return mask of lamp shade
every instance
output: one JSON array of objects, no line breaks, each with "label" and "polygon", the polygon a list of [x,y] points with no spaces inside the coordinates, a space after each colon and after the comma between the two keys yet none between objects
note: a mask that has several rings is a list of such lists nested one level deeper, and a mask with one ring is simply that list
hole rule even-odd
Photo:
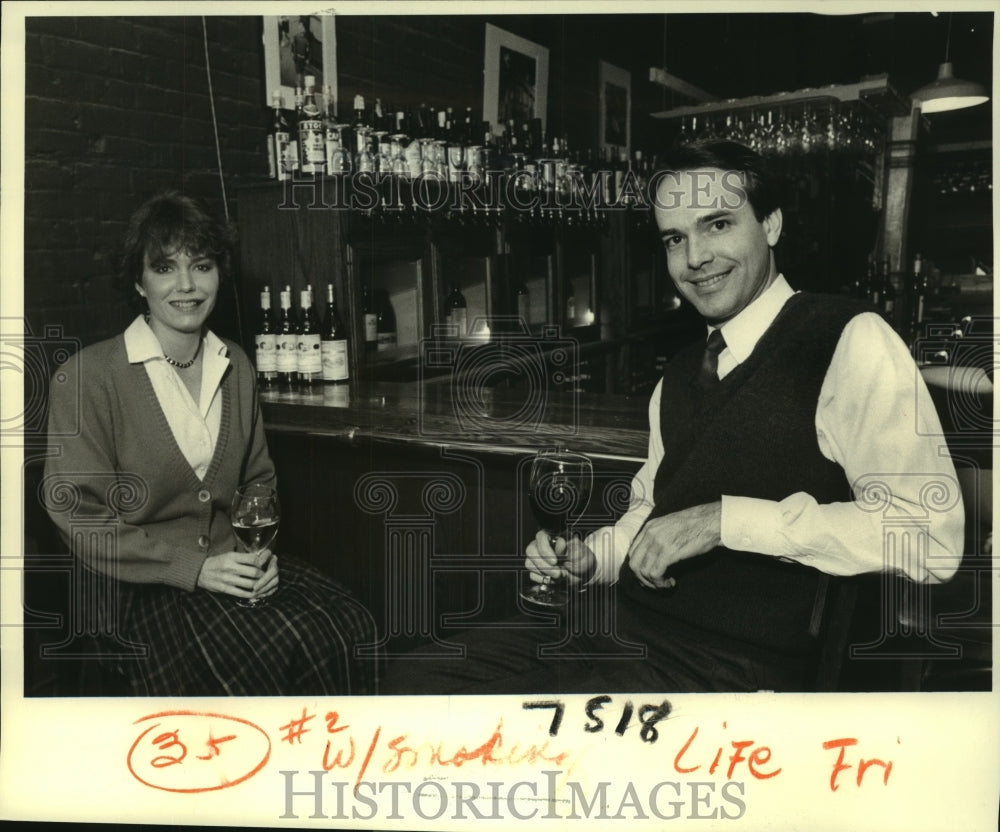
[{"label": "lamp shade", "polygon": [[977,105],[990,100],[982,84],[955,78],[952,63],[944,62],[939,65],[938,76],[934,81],[920,88],[911,95],[912,99],[920,103],[922,113],[926,114],[958,109]]}]

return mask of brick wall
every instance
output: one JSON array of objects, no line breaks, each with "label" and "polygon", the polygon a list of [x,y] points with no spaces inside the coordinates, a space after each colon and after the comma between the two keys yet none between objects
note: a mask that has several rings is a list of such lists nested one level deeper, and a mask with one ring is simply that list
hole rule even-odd
[{"label": "brick wall", "polygon": [[[119,332],[133,315],[112,284],[116,251],[127,217],[142,199],[162,187],[173,186],[203,197],[221,213],[222,203],[206,71],[202,19],[191,17],[156,18],[79,17],[73,18],[29,18],[26,23],[25,242],[25,313],[34,333],[51,324],[62,324],[68,334],[88,344]],[[207,18],[208,43],[223,168],[228,188],[262,170],[266,116],[262,104],[259,17]],[[222,297],[215,326],[230,335],[235,331],[234,303]]]}]

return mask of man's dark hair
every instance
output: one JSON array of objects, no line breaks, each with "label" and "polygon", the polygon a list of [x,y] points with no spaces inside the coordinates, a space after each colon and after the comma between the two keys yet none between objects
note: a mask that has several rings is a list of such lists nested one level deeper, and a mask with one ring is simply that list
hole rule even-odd
[{"label": "man's dark hair", "polygon": [[725,171],[735,171],[741,175],[742,187],[758,221],[762,220],[780,206],[780,187],[776,177],[769,169],[763,157],[745,145],[733,141],[703,140],[669,149],[658,164],[659,169],[674,171],[683,171],[706,168],[716,168]]},{"label": "man's dark hair", "polygon": [[146,255],[152,261],[179,250],[192,255],[208,255],[215,259],[221,280],[227,279],[231,269],[234,232],[232,228],[218,221],[199,200],[175,190],[167,190],[154,195],[139,207],[130,218],[123,240],[118,278],[121,289],[129,294],[134,294],[134,285],[141,280]]}]

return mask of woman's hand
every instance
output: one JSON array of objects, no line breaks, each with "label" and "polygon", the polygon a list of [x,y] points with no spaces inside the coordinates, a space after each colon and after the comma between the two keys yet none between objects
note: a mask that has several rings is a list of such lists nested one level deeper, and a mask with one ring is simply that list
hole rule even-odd
[{"label": "woman's hand", "polygon": [[[252,598],[258,585],[263,586],[269,573],[273,572],[273,579],[276,589],[277,567],[269,550],[265,550],[259,555],[237,551],[230,551],[207,557],[203,564],[197,583],[199,587],[210,591],[223,593],[242,598]],[[264,563],[267,557],[271,560],[267,571],[257,566],[257,562]]]},{"label": "woman's hand", "polygon": [[575,586],[588,581],[593,575],[596,569],[596,555],[578,538],[573,538],[568,542],[562,538],[556,538],[553,545],[548,534],[541,530],[527,546],[525,564],[533,580],[540,583],[546,578],[566,577],[569,584]]},{"label": "woman's hand", "polygon": [[252,597],[256,599],[267,598],[277,590],[279,577],[278,566],[278,558],[268,550],[264,550],[261,557],[267,559],[264,561],[264,573],[254,586]]}]

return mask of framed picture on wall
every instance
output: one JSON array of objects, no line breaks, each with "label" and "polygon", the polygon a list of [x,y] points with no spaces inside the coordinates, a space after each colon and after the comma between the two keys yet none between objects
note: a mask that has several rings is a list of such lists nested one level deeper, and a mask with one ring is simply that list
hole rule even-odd
[{"label": "framed picture on wall", "polygon": [[549,49],[508,32],[490,24],[486,24],[484,70],[484,100],[483,119],[490,122],[495,132],[501,133],[508,120],[512,120],[517,124],[533,118],[541,118],[543,131],[545,127],[547,104]]},{"label": "framed picture on wall", "polygon": [[324,86],[330,84],[336,108],[337,86],[335,19],[333,15],[314,15],[284,15],[263,17],[263,41],[265,61],[265,101],[270,106],[273,93],[280,89],[283,107],[293,109],[295,87],[304,85],[304,76],[309,75],[315,76],[317,92],[322,93]]},{"label": "framed picture on wall", "polygon": [[631,136],[631,107],[630,72],[603,61],[599,62],[599,145],[603,148],[619,152],[623,149],[630,154]]}]

